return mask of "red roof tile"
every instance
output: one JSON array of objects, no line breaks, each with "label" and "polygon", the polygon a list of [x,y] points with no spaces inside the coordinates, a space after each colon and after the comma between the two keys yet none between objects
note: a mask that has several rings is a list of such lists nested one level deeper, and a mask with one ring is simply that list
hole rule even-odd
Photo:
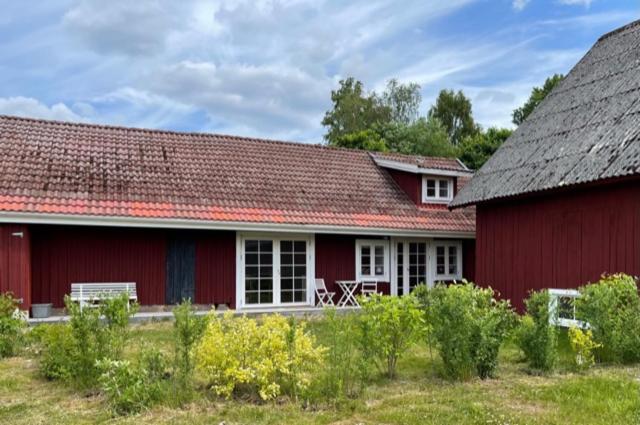
[{"label": "red roof tile", "polygon": [[377,166],[367,152],[314,145],[254,139],[221,135],[186,133],[47,121],[0,116],[0,212],[178,219],[214,221],[349,226],[400,229],[471,232],[475,226],[474,209],[452,211],[416,207],[397,186],[385,170]]}]

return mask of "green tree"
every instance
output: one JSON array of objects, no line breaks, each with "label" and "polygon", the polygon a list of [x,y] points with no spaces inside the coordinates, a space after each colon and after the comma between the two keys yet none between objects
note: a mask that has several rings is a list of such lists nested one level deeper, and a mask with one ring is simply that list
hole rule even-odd
[{"label": "green tree", "polygon": [[492,127],[485,132],[479,132],[474,135],[464,138],[457,148],[457,157],[468,167],[474,170],[478,170],[493,154],[512,133],[513,129],[499,128]]},{"label": "green tree", "polygon": [[375,124],[389,122],[391,118],[391,111],[389,107],[384,105],[382,101],[375,92],[365,93],[362,82],[351,77],[340,81],[340,88],[331,92],[331,99],[333,103],[333,108],[325,113],[322,123],[328,129],[325,138],[329,145],[339,145],[340,139],[346,135],[372,129]]},{"label": "green tree", "polygon": [[338,137],[335,143],[332,143],[332,146],[371,151],[387,151],[388,149],[385,141],[377,131],[370,129],[363,130]]},{"label": "green tree", "polygon": [[457,145],[466,137],[476,134],[480,130],[473,118],[471,101],[466,97],[462,91],[455,92],[452,90],[441,90],[435,104],[430,108],[428,116],[431,118],[436,118],[440,120],[445,127],[449,136],[450,141],[453,145]]},{"label": "green tree", "polygon": [[449,140],[447,132],[445,128],[439,120],[435,118],[422,118],[417,119],[414,123],[408,125],[395,123],[388,126],[382,131],[382,137],[385,141],[388,148],[392,151],[407,154],[430,156],[452,157],[456,155],[456,150]]},{"label": "green tree", "polygon": [[546,79],[542,87],[534,87],[529,98],[523,106],[514,110],[512,116],[512,122],[517,125],[519,125],[523,122],[554,88],[559,83],[563,80],[564,76],[561,74],[554,74],[554,75]]},{"label": "green tree", "polygon": [[419,108],[422,101],[422,97],[420,92],[421,86],[416,83],[401,84],[396,79],[392,79],[387,82],[386,88],[381,97],[383,105],[390,109],[391,116],[391,121],[395,123],[400,123],[408,125],[413,123],[419,118]]}]

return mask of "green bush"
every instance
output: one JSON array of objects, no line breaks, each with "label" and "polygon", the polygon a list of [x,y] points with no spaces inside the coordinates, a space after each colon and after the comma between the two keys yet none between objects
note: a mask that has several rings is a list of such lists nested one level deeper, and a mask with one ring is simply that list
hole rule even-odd
[{"label": "green bush", "polygon": [[15,355],[24,342],[24,330],[26,327],[26,323],[23,319],[18,309],[19,305],[19,301],[15,298],[12,293],[9,292],[0,294],[0,358],[9,357]]},{"label": "green bush", "polygon": [[593,334],[591,330],[583,330],[573,326],[568,331],[569,342],[574,354],[574,366],[579,370],[584,370],[589,368],[595,364],[594,350],[601,346],[593,340]]},{"label": "green bush", "polygon": [[449,285],[439,284],[430,290],[424,286],[417,288],[415,292],[421,303],[426,319],[430,326],[429,334],[435,341],[444,365],[444,375],[452,379],[468,379],[475,375],[484,379],[493,376],[497,367],[498,350],[515,323],[515,316],[508,301],[497,301],[491,288],[484,289],[476,286],[472,283],[465,282],[458,285]]},{"label": "green bush", "polygon": [[532,292],[529,297],[525,302],[527,314],[521,318],[519,326],[516,333],[516,339],[520,348],[523,352],[530,368],[534,371],[543,372],[550,372],[555,366],[558,359],[557,347],[558,343],[558,332],[556,326],[552,324],[550,315],[549,306],[550,297],[548,291],[544,291]]},{"label": "green bush", "polygon": [[147,408],[162,398],[163,386],[163,380],[165,376],[166,361],[160,352],[154,349],[143,351],[137,362],[133,363],[126,360],[120,360],[102,359],[97,362],[97,367],[100,372],[99,379],[100,388],[106,399],[113,413],[117,415],[123,415],[137,413]]},{"label": "green bush", "polygon": [[69,381],[74,375],[74,367],[73,360],[75,356],[75,343],[69,326],[58,324],[49,325],[43,324],[36,328],[41,349],[39,359],[39,369],[41,374],[46,378],[52,380],[56,380]]},{"label": "green bush", "polygon": [[245,317],[235,319],[230,312],[221,317],[217,317],[212,313],[204,334],[195,351],[197,373],[206,380],[209,388],[217,395],[229,398],[234,394],[255,394],[264,400],[273,399],[282,394],[294,397],[305,392],[310,386],[312,374],[316,373],[321,365],[324,349],[317,346],[313,337],[306,332],[303,324],[294,324],[279,315],[269,315],[259,321]]},{"label": "green bush", "polygon": [[598,361],[622,363],[627,363],[640,361],[640,299],[637,286],[633,277],[621,273],[602,277],[600,281],[580,288],[581,296],[575,300],[576,314],[578,318],[589,323],[594,339],[601,346],[595,351]]},{"label": "green bush", "polygon": [[191,399],[193,394],[194,348],[202,336],[206,325],[206,318],[197,316],[190,300],[186,299],[173,309],[174,319],[174,363],[173,367],[174,371],[175,394],[177,402],[180,404]]},{"label": "green bush", "polygon": [[418,340],[424,330],[425,322],[418,305],[417,299],[412,295],[400,297],[379,295],[376,294],[365,298],[361,298],[360,303],[362,307],[361,320],[362,332],[367,343],[369,353],[380,369],[384,371],[389,378],[395,378],[398,359],[406,352],[407,348]]}]

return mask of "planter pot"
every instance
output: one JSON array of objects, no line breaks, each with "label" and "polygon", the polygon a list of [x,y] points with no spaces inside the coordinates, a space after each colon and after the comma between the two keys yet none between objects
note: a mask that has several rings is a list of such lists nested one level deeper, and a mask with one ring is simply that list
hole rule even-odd
[{"label": "planter pot", "polygon": [[52,304],[50,303],[45,303],[41,304],[32,304],[31,308],[32,312],[32,317],[35,318],[47,318],[51,316]]}]

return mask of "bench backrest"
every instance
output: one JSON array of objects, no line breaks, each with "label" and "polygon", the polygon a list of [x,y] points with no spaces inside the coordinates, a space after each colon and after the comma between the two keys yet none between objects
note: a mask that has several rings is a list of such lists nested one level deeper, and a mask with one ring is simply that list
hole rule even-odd
[{"label": "bench backrest", "polygon": [[86,299],[91,298],[97,298],[104,295],[117,295],[121,293],[129,293],[130,298],[137,298],[136,282],[113,282],[115,283],[106,282],[104,283],[71,283],[71,294],[72,298],[77,298],[81,296]]}]

